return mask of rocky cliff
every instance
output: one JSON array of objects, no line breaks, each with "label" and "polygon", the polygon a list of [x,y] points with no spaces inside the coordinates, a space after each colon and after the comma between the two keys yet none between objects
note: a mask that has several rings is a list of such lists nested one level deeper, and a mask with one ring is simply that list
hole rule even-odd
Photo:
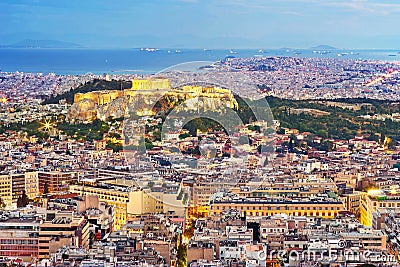
[{"label": "rocky cliff", "polygon": [[[125,117],[130,114],[134,114],[139,116],[154,115],[159,112],[168,110],[178,105],[183,104],[182,108],[187,109],[201,109],[207,111],[219,111],[222,107],[237,108],[237,103],[231,91],[222,88],[214,87],[190,86],[184,86],[180,88],[171,88],[168,79],[157,79],[153,80],[132,80],[132,89],[120,90],[93,91],[88,93],[79,93],[74,96],[74,103],[68,112],[67,119],[72,122],[89,122],[97,118],[104,120],[109,117]],[[198,101],[193,101],[193,99],[198,99]],[[190,98],[192,101],[187,102]]]}]

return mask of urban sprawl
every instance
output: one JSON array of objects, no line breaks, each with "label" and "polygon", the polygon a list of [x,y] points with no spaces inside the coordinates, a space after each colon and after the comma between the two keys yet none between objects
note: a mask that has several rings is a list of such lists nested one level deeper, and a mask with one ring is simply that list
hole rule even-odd
[{"label": "urban sprawl", "polygon": [[[174,71],[153,75],[103,74],[67,75],[24,73],[0,73],[0,266],[199,266],[363,266],[400,266],[400,134],[400,81],[399,62],[340,59],[273,57],[249,58],[230,58],[202,68],[200,72]],[[237,124],[230,116],[230,110],[239,115],[241,123]],[[261,112],[267,115],[263,121],[256,115]],[[258,104],[262,98],[271,105]],[[337,125],[334,132],[330,124]]]}]

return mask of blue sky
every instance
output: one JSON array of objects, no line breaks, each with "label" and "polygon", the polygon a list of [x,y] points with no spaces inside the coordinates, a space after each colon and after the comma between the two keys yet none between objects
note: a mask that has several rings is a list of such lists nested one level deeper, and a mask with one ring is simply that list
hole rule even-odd
[{"label": "blue sky", "polygon": [[199,48],[270,48],[289,47],[304,48],[321,44],[327,44],[342,48],[389,48],[400,49],[400,1],[334,0],[147,0],[140,1],[128,0],[0,0],[0,44],[7,44],[26,39],[52,39],[73,42],[89,47],[176,47]]}]

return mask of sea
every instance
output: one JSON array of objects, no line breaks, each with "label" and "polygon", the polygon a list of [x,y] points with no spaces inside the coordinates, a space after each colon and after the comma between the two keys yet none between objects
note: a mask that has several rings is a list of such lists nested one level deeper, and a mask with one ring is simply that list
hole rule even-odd
[{"label": "sea", "polygon": [[89,73],[98,74],[108,73],[111,74],[145,74],[156,73],[177,64],[196,61],[208,61],[215,62],[230,57],[242,58],[245,57],[270,57],[274,56],[287,57],[312,58],[327,58],[373,60],[394,61],[400,61],[400,50],[344,50],[340,49],[327,51],[322,49],[315,50],[309,49],[267,49],[263,50],[253,49],[240,50],[220,49],[216,50],[202,49],[145,49],[141,48],[123,49],[57,49],[35,48],[0,48],[0,72],[9,72],[52,73],[63,75],[76,75]]}]

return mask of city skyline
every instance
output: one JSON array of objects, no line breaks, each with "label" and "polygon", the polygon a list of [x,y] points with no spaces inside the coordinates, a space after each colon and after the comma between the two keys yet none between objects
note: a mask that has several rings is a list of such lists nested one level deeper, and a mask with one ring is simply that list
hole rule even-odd
[{"label": "city skyline", "polygon": [[400,3],[393,0],[118,0],[114,1],[98,0],[1,0],[0,8],[0,266],[153,267],[369,267],[400,266],[400,41],[398,23]]},{"label": "city skyline", "polygon": [[45,0],[29,1],[25,0],[7,1],[0,3],[2,16],[0,20],[3,28],[0,34],[1,45],[12,44],[25,39],[46,40],[57,40],[76,43],[88,48],[174,47],[197,48],[279,48],[283,47],[306,48],[321,44],[325,44],[340,48],[363,49],[399,49],[400,31],[396,26],[398,21],[397,16],[400,12],[400,4],[393,1],[371,1],[355,0],[348,2],[339,0],[322,2],[311,0],[281,1],[270,1],[266,2],[257,0],[247,1],[236,0],[222,1],[182,0],[164,1],[119,1],[111,5],[105,1],[84,1],[53,2]]}]

